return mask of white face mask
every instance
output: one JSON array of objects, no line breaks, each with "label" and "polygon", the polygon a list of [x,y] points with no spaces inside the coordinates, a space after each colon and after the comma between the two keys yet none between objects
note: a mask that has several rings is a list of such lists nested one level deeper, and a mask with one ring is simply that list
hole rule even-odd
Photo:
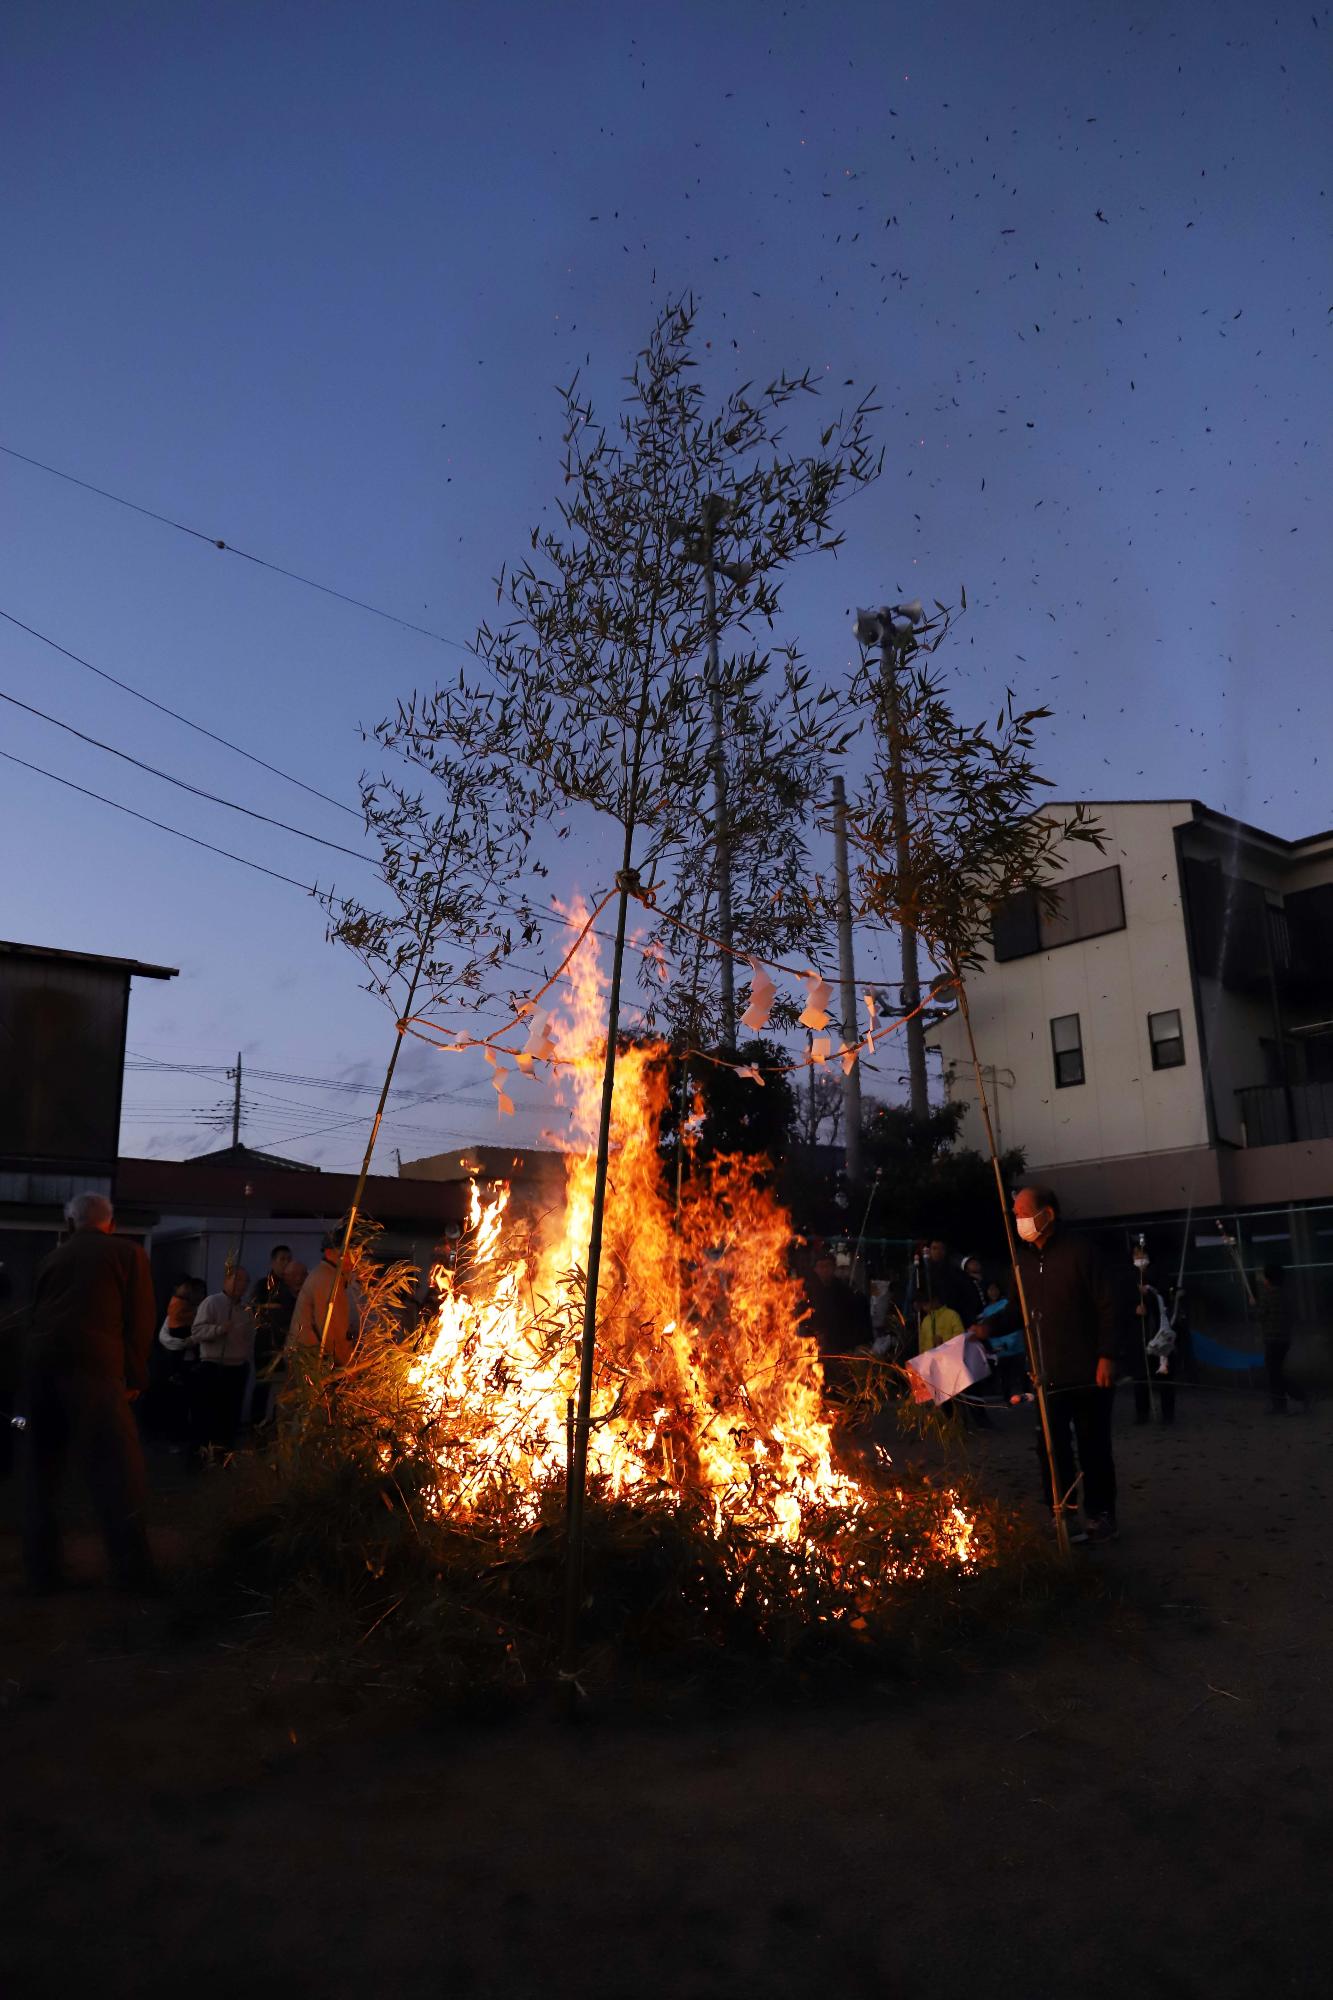
[{"label": "white face mask", "polygon": [[1014,1219],[1018,1234],[1025,1242],[1036,1243],[1050,1225],[1051,1215],[1050,1210],[1041,1210],[1034,1216],[1019,1216]]}]

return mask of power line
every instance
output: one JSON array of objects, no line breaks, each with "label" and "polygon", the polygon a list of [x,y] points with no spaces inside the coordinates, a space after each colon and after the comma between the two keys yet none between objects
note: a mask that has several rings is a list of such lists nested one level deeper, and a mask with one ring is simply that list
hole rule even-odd
[{"label": "power line", "polygon": [[[379,1085],[357,1083],[348,1079],[332,1079],[247,1067],[246,1079],[345,1093],[378,1095]],[[127,1072],[177,1073],[200,1076],[225,1075],[235,1066],[226,1064],[172,1064],[129,1051],[129,1057],[124,1066]],[[477,1086],[467,1083],[456,1090],[416,1093],[400,1101],[401,1110],[464,1096]],[[298,1110],[308,1111],[311,1106],[297,1105]]]},{"label": "power line", "polygon": [[35,764],[10,752],[0,749],[0,757],[149,825],[222,857],[226,858],[302,890],[306,895],[318,897],[318,888],[213,844],[153,818]]},{"label": "power line", "polygon": [[[357,819],[362,818],[352,808],[272,765],[262,758],[175,711],[94,664],[0,607],[0,617],[74,662],[160,711],[275,775],[288,778],[295,785]],[[370,856],[253,810],[200,788],[133,757],[129,754],[88,735],[69,724],[36,708],[0,691],[0,697],[55,726],[63,729],[91,745],[133,764],[147,772],[198,796],[306,839],[363,861],[372,866],[377,865]],[[580,928],[575,918],[548,905],[542,906],[529,899],[524,899],[526,907],[533,915],[542,915],[549,921],[552,917],[567,927]],[[516,909],[489,898],[477,899],[493,913],[515,920],[522,919],[523,907]],[[526,972],[533,976],[542,976],[538,969],[507,958],[505,964],[512,964],[515,970]],[[594,934],[605,941],[613,942],[613,934],[594,928]],[[9,448],[0,443],[0,451],[9,451],[11,455],[22,458],[23,454],[15,453]],[[157,520],[167,518],[151,514],[151,510],[135,509],[147,513]],[[631,947],[642,952],[644,948],[627,939]],[[187,534],[199,534],[196,530],[186,529]],[[81,485],[86,483],[75,480],[71,483]],[[71,477],[57,472],[57,477]],[[95,492],[101,492],[99,488],[88,488]],[[37,464],[41,462],[31,460],[26,462]],[[43,470],[54,470],[43,465]],[[219,848],[212,851],[223,853]],[[168,525],[179,525],[168,521]]]},{"label": "power line", "polygon": [[80,740],[194,796],[222,806],[240,814],[374,866],[372,857],[216,794],[153,766],[0,689],[0,700],[63,730]]},{"label": "power line", "polygon": [[[0,700],[34,716],[64,731],[85,743],[117,758],[194,796],[222,806],[261,823],[269,825],[374,867],[378,865],[371,856],[258,811],[194,785],[131,755],[20,699],[0,690]],[[215,845],[151,818],[104,796],[7,752],[0,752],[12,762],[136,818],[223,857],[232,859],[302,889],[305,894],[318,895],[318,890],[281,873],[220,848]],[[575,917],[557,908],[551,903],[539,905],[527,897],[517,909],[489,898],[478,897],[481,906],[512,921],[521,921],[526,914],[549,921],[553,919],[567,927],[583,929]],[[506,966],[534,977],[544,977],[544,971],[515,960],[506,955],[502,963]],[[5,618],[64,653],[65,649],[0,609],[0,618]],[[614,941],[610,934],[594,926],[587,926],[588,933],[609,942]],[[638,944],[635,940],[627,939],[626,944],[648,957],[648,948]],[[239,751],[242,756],[249,756],[249,752]],[[68,653],[73,660],[79,657]],[[239,747],[227,744],[230,749]],[[202,731],[209,736],[213,732]],[[215,738],[220,742],[226,742],[221,738]],[[261,759],[252,759],[259,764]],[[102,671],[93,667],[94,672]],[[80,664],[90,664],[81,660]]]},{"label": "power line", "polygon": [[446,646],[465,652],[499,682],[493,668],[472,646],[405,619],[399,615],[240,548],[234,544],[195,528],[0,443],[0,452],[66,482],[176,530],[223,552],[230,553],[267,570]]},{"label": "power line", "polygon": [[[348,1094],[378,1094],[378,1084],[359,1084],[330,1076],[297,1076],[286,1070],[259,1070],[246,1067],[246,1078],[312,1090],[334,1090]],[[224,1076],[233,1065],[222,1062],[156,1062],[152,1056],[135,1056],[130,1051],[130,1060],[123,1065],[127,1072],[174,1076]],[[481,1087],[479,1081],[460,1085],[457,1090],[424,1090],[390,1103],[386,1117],[395,1118],[402,1112],[421,1109],[424,1104],[443,1104],[455,1098],[465,1098]],[[302,1112],[314,1111],[314,1106],[278,1096],[269,1090],[257,1090],[252,1097],[248,1091],[241,1103],[253,1110],[265,1104],[274,1104]]]},{"label": "power line", "polygon": [[351,807],[208,728],[194,721],[55,641],[47,635],[0,608],[0,617],[100,678],[130,694],[144,703],[262,768],[359,820],[363,817]]}]

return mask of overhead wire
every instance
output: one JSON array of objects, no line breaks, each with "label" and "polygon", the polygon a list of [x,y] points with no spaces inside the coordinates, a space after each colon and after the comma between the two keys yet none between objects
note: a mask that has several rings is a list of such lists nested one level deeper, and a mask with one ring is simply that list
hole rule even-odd
[{"label": "overhead wire", "polygon": [[[127,1120],[200,1128],[230,1123],[233,1106],[216,1103],[177,1109],[167,1106],[127,1107],[122,1116]],[[443,1101],[465,1101],[482,1091],[481,1079],[445,1091],[413,1092],[388,1109],[387,1118],[397,1131],[432,1138],[440,1136],[434,1128],[407,1122],[405,1115]],[[281,1119],[286,1112],[288,1124],[310,1115],[315,1106],[271,1092],[246,1090],[241,1099],[242,1114],[260,1121]],[[288,1085],[345,1094],[374,1093],[376,1086],[359,1084],[346,1079],[318,1078],[251,1067],[245,1071],[246,1079],[274,1080]],[[235,1071],[233,1064],[169,1064],[129,1051],[125,1070],[143,1074],[183,1074],[195,1077],[224,1076]],[[313,1136],[314,1130],[340,1130],[359,1121],[360,1113],[352,1113],[315,1128],[304,1127],[295,1134],[270,1135],[274,1144],[287,1137]]]},{"label": "overhead wire", "polygon": [[[148,507],[110,489],[81,478],[36,457],[0,441],[0,453],[28,465],[81,490],[88,492],[173,529],[223,552],[234,554],[252,563],[401,627],[465,653],[485,669],[493,678],[497,678],[489,662],[470,644],[439,633],[374,604],[300,573],[219,537],[201,530],[162,512]],[[10,613],[0,609],[0,616],[75,662],[177,720],[253,762],[275,775],[286,778],[306,791],[354,817],[360,817],[353,808],[284,771],[224,737],[161,703],[65,647]],[[175,783],[212,801],[277,826],[308,840],[319,843],[375,866],[374,858],[303,830],[237,805],[231,801],[201,790],[145,764],[139,764],[142,768],[170,783]],[[63,728],[111,754],[123,757],[132,764],[140,762],[112,746],[103,744],[55,718],[34,709],[29,711],[58,727]],[[579,928],[577,921],[558,911],[549,910],[542,913],[553,915],[572,928]],[[260,868],[260,864],[247,862],[244,857],[228,856],[250,866]],[[778,969],[793,974],[797,969],[779,964]],[[744,959],[750,955],[733,949],[732,955]],[[515,914],[500,905],[492,905],[509,916]],[[536,973],[535,969],[516,965],[515,969]],[[642,952],[646,949],[626,939],[636,949]],[[213,848],[214,852],[225,854],[225,850]],[[307,890],[309,885],[293,884]],[[43,772],[46,776],[55,778],[55,774]],[[206,847],[210,843],[196,842]],[[101,801],[113,805],[115,801]],[[88,796],[101,797],[89,792]],[[270,874],[278,871],[264,870]],[[2,697],[12,701],[14,697]]]},{"label": "overhead wire", "polygon": [[239,814],[374,866],[378,865],[371,856],[209,791],[150,764],[0,689],[0,700],[56,727],[84,742],[194,796],[224,807]]},{"label": "overhead wire", "polygon": [[[184,780],[95,737],[67,722],[0,690],[0,698],[87,743],[187,792],[245,816],[289,832],[314,844],[319,844],[374,867],[379,865],[372,856],[253,809]],[[272,765],[252,752],[146,695],[93,663],[83,656],[75,653],[36,628],[0,607],[0,617],[47,645],[62,655],[190,728],[197,731],[275,775],[289,778],[292,783],[350,816],[360,819],[361,815],[343,802]],[[578,919],[556,907],[553,898],[539,905],[533,898],[525,898],[519,907],[515,908],[491,898],[477,898],[491,913],[517,920],[527,911],[548,921],[554,919],[569,928],[580,929]],[[624,942],[645,958],[654,956],[652,948],[628,937]],[[543,976],[539,969],[514,960],[507,960],[515,969],[537,977]],[[606,942],[613,942],[611,934],[595,928],[593,933]],[[55,773],[41,772],[57,782],[73,783],[60,779]],[[246,865],[257,867],[261,864],[248,862],[242,857],[233,857]],[[310,893],[317,893],[304,884],[295,884]],[[226,855],[226,851],[214,847],[213,852]],[[101,798],[99,794],[88,792],[88,797]],[[103,803],[115,805],[115,801],[102,799]],[[744,958],[746,954],[737,952],[732,955]],[[0,444],[0,452],[11,449]],[[42,767],[30,766],[39,772]],[[199,532],[186,529],[192,535]],[[181,834],[185,839],[195,837]],[[23,454],[10,453],[23,458]]]},{"label": "overhead wire", "polygon": [[344,802],[328,794],[225,737],[188,717],[100,667],[4,609],[0,607],[0,617],[78,665],[194,731],[343,812],[359,820],[363,816]]},{"label": "overhead wire", "polygon": [[13,764],[19,766],[169,834],[214,854],[238,863],[301,890],[309,896],[318,897],[321,892],[314,886],[188,833],[136,810],[76,782],[63,777],[6,750],[0,749],[0,757]]},{"label": "overhead wire", "polygon": [[[0,749],[0,756],[20,767],[151,826],[223,858],[228,859],[297,888],[310,897],[319,898],[322,893],[317,885],[305,882],[213,843],[141,812],[88,787],[78,783],[7,750]],[[111,749],[112,753],[134,764],[139,761],[98,742],[72,727],[48,716],[11,696],[0,694],[0,698],[40,716],[99,748]],[[343,848],[339,844],[322,840],[319,836],[303,833],[303,837],[376,866],[371,857]],[[293,832],[303,831],[246,808],[236,808],[251,817]],[[534,977],[545,977],[542,969],[530,966],[518,961],[506,959],[505,963]],[[231,804],[197,787],[185,785],[185,789],[221,804]],[[182,783],[154,770],[150,766],[140,765],[154,775],[167,777],[167,782]],[[495,910],[503,910],[503,905],[492,905]]]},{"label": "overhead wire", "polygon": [[420,625],[386,609],[241,548],[225,539],[205,532],[52,465],[0,442],[0,452],[65,482],[182,533],[221,552],[230,553],[253,564],[431,640],[466,653],[499,683],[499,677],[488,661],[469,644]]},{"label": "overhead wire", "polygon": [[[472,647],[369,602],[279,564],[67,472],[0,442],[0,452],[58,479],[288,579],[437,642],[465,652],[496,679],[490,663]],[[193,730],[351,816],[361,818],[353,808],[161,702],[62,645],[44,633],[0,607],[0,617],[101,678]],[[371,856],[242,805],[178,778],[1,691],[0,698],[91,745],[191,794],[376,867]],[[317,896],[318,888],[169,825],[8,752],[0,752],[10,762],[210,852]],[[605,934],[548,903],[539,912],[579,931],[580,939],[591,931],[603,938]],[[787,975],[804,976],[797,968],[765,959]],[[516,913],[506,905],[491,902],[491,910],[512,918]],[[675,918],[673,926],[695,937],[704,935]],[[515,969],[541,977],[539,970],[508,959]],[[646,957],[653,956],[649,949],[628,938],[629,945]],[[546,986],[553,983],[573,955],[571,950]],[[753,955],[730,948],[733,957],[745,959]],[[705,941],[727,950],[720,940],[709,938]]]}]

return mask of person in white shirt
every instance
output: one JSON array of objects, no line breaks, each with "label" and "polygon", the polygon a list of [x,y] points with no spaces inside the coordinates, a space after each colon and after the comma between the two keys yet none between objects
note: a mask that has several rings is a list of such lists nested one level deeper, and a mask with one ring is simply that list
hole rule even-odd
[{"label": "person in white shirt", "polygon": [[234,1445],[253,1357],[256,1331],[253,1316],[243,1301],[249,1282],[248,1272],[238,1266],[228,1271],[220,1291],[206,1297],[197,1310],[188,1343],[200,1354],[192,1441],[197,1451],[210,1445],[226,1451]]}]

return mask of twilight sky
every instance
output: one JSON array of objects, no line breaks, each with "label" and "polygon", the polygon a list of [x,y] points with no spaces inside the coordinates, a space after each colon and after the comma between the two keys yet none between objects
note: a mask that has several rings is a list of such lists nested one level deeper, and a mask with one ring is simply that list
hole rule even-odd
[{"label": "twilight sky", "polygon": [[[1319,0],[849,4],[428,4],[104,5],[11,0],[0,26],[0,262],[5,272],[0,443],[453,639],[467,639],[558,484],[554,384],[579,368],[606,412],[660,304],[690,288],[719,384],[810,366],[836,402],[877,384],[886,476],[847,513],[845,550],[792,577],[783,630],[830,679],[846,670],[855,603],[968,592],[970,611],[946,657],[962,708],[987,713],[1007,683],[1053,706],[1044,764],[1063,797],[1192,796],[1291,836],[1328,825],[1332,710],[1329,395],[1333,10]],[[135,986],[129,1048],[170,1068],[129,1075],[122,1150],[183,1156],[220,1141],[200,1119],[228,1090],[214,1065],[362,1084],[383,1072],[391,1027],[301,891],[171,838],[11,762],[0,762],[4,937],[179,965],[179,981]],[[0,455],[0,610],[333,797],[354,802],[366,725],[465,656]],[[356,822],[0,622],[0,689],[207,790],[355,848]],[[0,749],[302,881],[362,880],[357,863],[198,799],[0,703]],[[544,1086],[521,1081],[502,1130],[481,1062],[409,1046],[384,1164],[479,1139],[531,1139],[555,1122]],[[259,1078],[247,1092],[246,1139],[330,1166],[359,1157],[367,1097]],[[615,861],[585,847],[560,887],[604,887]]]}]

